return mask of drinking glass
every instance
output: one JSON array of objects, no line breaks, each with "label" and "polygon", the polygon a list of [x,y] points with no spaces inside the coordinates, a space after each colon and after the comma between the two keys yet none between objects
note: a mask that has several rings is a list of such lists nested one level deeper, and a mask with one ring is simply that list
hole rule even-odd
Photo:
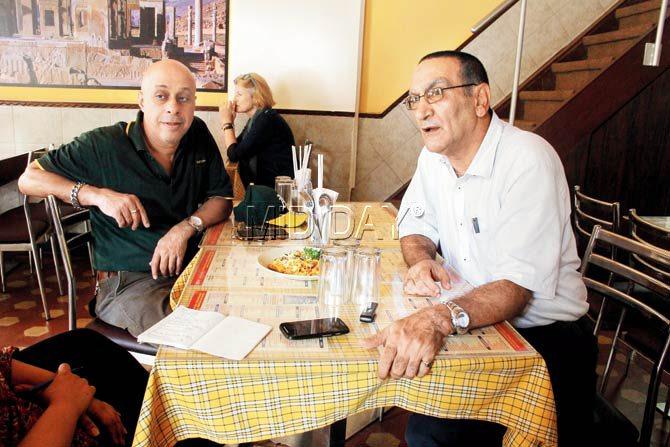
[{"label": "drinking glass", "polygon": [[[285,176],[280,176],[275,178],[275,190],[287,208],[291,206],[292,202],[292,191],[294,187],[294,181],[289,177]],[[284,177],[286,178],[280,178]]]},{"label": "drinking glass", "polygon": [[318,288],[318,295],[319,303],[329,306],[335,306],[343,304],[347,301],[347,251],[338,247],[330,247],[322,250],[319,266],[320,270],[320,274]]},{"label": "drinking glass", "polygon": [[379,287],[381,272],[381,249],[372,247],[361,247],[354,253],[353,262],[353,281],[350,294],[352,303],[362,310],[371,302],[378,302],[379,296]]},{"label": "drinking glass", "polygon": [[347,288],[346,295],[350,298],[346,301],[350,301],[352,286],[353,285],[354,269],[353,265],[354,261],[354,256],[360,245],[360,240],[353,238],[348,239],[341,239],[333,241],[333,246],[344,249],[347,254]]}]

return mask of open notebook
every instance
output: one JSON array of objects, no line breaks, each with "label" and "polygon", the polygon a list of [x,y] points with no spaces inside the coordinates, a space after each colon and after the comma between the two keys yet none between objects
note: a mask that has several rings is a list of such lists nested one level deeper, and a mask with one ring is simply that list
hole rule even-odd
[{"label": "open notebook", "polygon": [[170,346],[183,349],[190,349],[233,360],[243,360],[270,331],[273,327],[234,316],[225,316],[217,312],[201,311],[179,306],[169,315],[141,334],[137,338],[140,343],[149,343]]}]

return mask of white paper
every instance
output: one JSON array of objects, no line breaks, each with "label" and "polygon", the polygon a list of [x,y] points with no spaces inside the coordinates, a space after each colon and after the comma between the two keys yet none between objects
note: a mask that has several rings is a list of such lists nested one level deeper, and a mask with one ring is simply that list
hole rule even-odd
[{"label": "white paper", "polygon": [[217,312],[202,311],[180,306],[169,315],[138,336],[138,342],[171,346],[183,349],[191,349],[234,360],[241,360],[271,331],[271,326],[251,321],[235,316],[225,317]]},{"label": "white paper", "polygon": [[254,348],[272,330],[271,326],[251,321],[235,316],[228,316],[221,322],[196,342],[192,347],[192,349],[233,360],[243,360]]},{"label": "white paper", "polygon": [[147,343],[167,345],[183,349],[189,349],[197,340],[223,320],[224,316],[216,312],[210,312],[194,310],[183,306],[179,306],[169,315],[141,334],[137,338],[140,343]]}]

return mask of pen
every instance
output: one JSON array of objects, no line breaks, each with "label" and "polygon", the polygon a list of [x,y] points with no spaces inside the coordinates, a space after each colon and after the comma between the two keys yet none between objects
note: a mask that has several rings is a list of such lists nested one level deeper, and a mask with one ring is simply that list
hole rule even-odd
[{"label": "pen", "polygon": [[[25,390],[21,391],[21,393],[36,393],[41,391],[48,387],[54,380],[55,376],[51,379],[37,384]],[[83,367],[76,367],[71,370],[71,373],[75,374],[83,370]]]},{"label": "pen", "polygon": [[480,230],[478,222],[478,218],[476,217],[475,216],[472,220],[473,224],[474,232],[478,234],[479,232],[480,234]]}]

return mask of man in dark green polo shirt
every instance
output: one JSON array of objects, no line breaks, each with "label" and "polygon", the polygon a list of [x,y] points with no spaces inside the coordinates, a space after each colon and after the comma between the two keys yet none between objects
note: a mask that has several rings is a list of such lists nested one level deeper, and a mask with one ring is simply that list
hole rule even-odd
[{"label": "man in dark green polo shirt", "polygon": [[54,195],[67,202],[90,209],[95,251],[95,263],[99,288],[95,313],[105,322],[125,329],[136,336],[169,313],[169,293],[175,278],[197,249],[196,235],[205,228],[228,218],[232,207],[230,199],[232,188],[215,141],[202,120],[194,118],[196,85],[194,77],[185,66],[175,60],[165,60],[153,64],[144,75],[139,96],[140,111],[135,121],[96,129],[85,133],[47,155],[26,169],[19,181],[21,192],[37,196]]}]

